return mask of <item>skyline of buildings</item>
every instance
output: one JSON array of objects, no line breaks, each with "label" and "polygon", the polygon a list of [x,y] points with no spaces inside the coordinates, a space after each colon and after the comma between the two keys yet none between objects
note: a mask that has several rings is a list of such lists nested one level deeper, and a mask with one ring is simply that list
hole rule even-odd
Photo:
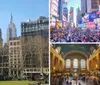
[{"label": "skyline of buildings", "polygon": [[[41,32],[44,37],[47,37],[47,34],[48,34],[48,29],[45,29],[45,28],[47,28],[49,22],[48,22],[48,18],[45,17],[43,16],[40,16],[41,19],[44,18],[44,20],[41,20],[43,23],[37,22],[40,19],[34,20],[34,21],[30,21],[30,19],[26,20],[25,22],[22,21],[22,22],[20,22],[21,24],[20,24],[20,30],[21,30],[20,36],[17,36],[17,28],[16,28],[16,24],[15,23],[13,23],[13,17],[11,13],[11,17],[10,17],[10,23],[8,24],[8,27],[6,33],[7,36],[6,36],[6,39],[4,39],[2,38],[3,33],[2,33],[2,28],[0,28],[0,47],[1,47],[5,45],[5,43],[8,43],[9,40],[10,38],[14,38],[14,37],[20,37],[20,36],[23,36],[21,35],[22,34],[22,30],[21,29],[22,29],[22,23],[28,23],[29,22],[30,23],[30,22],[36,22],[36,23],[40,23],[40,25],[38,24],[38,27],[40,27],[39,29],[36,27],[37,29],[33,31],[36,31],[37,30],[38,31],[38,30],[41,30]],[[33,28],[31,26],[28,25],[29,26],[29,29],[34,29],[34,27]],[[45,30],[45,35],[43,30]],[[36,32],[35,35],[37,34]],[[40,26],[42,26],[42,28]],[[44,29],[42,29],[44,27]],[[38,34],[39,34],[39,31]],[[44,24],[43,23],[44,23]],[[24,27],[23,27],[24,28]],[[37,30],[38,29],[38,30]],[[33,35],[34,35],[34,34]]]},{"label": "skyline of buildings", "polygon": [[[49,26],[49,22],[48,18],[41,16],[36,20],[34,21],[23,21],[21,24],[21,32],[23,33],[22,36],[18,37],[17,36],[13,37],[9,35],[10,36],[7,44],[6,44],[0,48],[0,50],[4,49],[4,51],[7,50],[6,57],[4,53],[4,52],[0,54],[0,58],[1,60],[3,59],[6,61],[2,61],[0,64],[1,64],[1,68],[0,71],[2,74],[0,75],[0,79],[6,79],[11,78],[16,79],[32,79],[41,78],[41,74],[42,75],[47,78],[49,77],[48,71],[49,73],[48,63],[49,65],[48,56],[48,48]],[[14,23],[12,23],[12,16],[11,18],[10,27],[8,29],[12,27],[12,29],[15,29]],[[10,32],[12,33],[12,34],[15,33],[15,30]],[[1,57],[4,56],[4,58]],[[7,31],[9,32],[11,31]],[[30,47],[31,45],[31,49]],[[41,48],[41,52],[40,50]],[[6,67],[5,65],[6,63]]]},{"label": "skyline of buildings", "polygon": [[[1,9],[0,14],[1,18],[0,19],[1,24],[0,22],[0,28],[2,29],[3,41],[6,43],[7,30],[6,30],[8,27],[8,25],[10,21],[11,12],[13,16],[13,22],[15,23],[17,30],[17,36],[21,36],[20,34],[21,32],[20,27],[20,23],[23,21],[25,21],[29,19],[34,20],[36,20],[39,16],[43,16],[48,17],[49,13],[48,8],[49,8],[48,4],[49,0],[40,1],[40,0],[35,1],[31,0],[30,1],[18,0],[16,4],[15,0],[5,1],[6,0],[2,1],[1,0],[0,7],[0,11]],[[35,3],[34,5],[32,4]]]}]

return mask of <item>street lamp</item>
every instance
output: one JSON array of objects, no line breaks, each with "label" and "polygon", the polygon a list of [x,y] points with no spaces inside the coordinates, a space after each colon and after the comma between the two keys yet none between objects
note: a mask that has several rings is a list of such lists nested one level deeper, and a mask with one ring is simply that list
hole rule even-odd
[{"label": "street lamp", "polygon": [[96,68],[97,70],[98,66],[96,63]]}]

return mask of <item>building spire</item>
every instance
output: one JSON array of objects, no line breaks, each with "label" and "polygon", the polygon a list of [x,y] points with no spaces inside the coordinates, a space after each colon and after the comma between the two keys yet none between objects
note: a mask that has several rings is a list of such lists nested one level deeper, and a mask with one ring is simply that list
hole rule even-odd
[{"label": "building spire", "polygon": [[12,23],[13,19],[12,12],[11,15],[10,23]]}]

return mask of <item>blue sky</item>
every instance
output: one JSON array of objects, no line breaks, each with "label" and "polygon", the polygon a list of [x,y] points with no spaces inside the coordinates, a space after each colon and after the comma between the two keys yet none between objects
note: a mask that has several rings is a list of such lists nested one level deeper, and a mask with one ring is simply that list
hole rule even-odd
[{"label": "blue sky", "polygon": [[68,7],[67,5],[69,11],[71,6],[74,7],[74,19],[75,17],[74,21],[76,21],[76,10],[79,6],[80,9],[81,4],[81,0],[65,0],[68,1]]},{"label": "blue sky", "polygon": [[13,22],[15,23],[17,30],[17,36],[20,36],[21,30],[20,25],[22,21],[25,21],[29,19],[34,20],[38,18],[40,17],[38,16],[42,16],[49,17],[48,15],[49,11],[48,9],[49,7],[49,0],[0,0],[0,27],[2,30],[2,37],[4,41],[5,44],[6,41],[8,24],[10,23],[10,17],[12,12],[13,18]]}]

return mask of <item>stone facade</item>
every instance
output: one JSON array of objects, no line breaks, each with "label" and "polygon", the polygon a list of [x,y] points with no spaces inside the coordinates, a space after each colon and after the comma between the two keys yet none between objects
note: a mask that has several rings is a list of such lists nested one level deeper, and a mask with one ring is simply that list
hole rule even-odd
[{"label": "stone facade", "polygon": [[10,24],[8,25],[7,32],[7,44],[10,38],[13,38],[17,36],[16,33],[16,27],[14,23],[12,22],[13,20],[12,14],[11,17]]}]

